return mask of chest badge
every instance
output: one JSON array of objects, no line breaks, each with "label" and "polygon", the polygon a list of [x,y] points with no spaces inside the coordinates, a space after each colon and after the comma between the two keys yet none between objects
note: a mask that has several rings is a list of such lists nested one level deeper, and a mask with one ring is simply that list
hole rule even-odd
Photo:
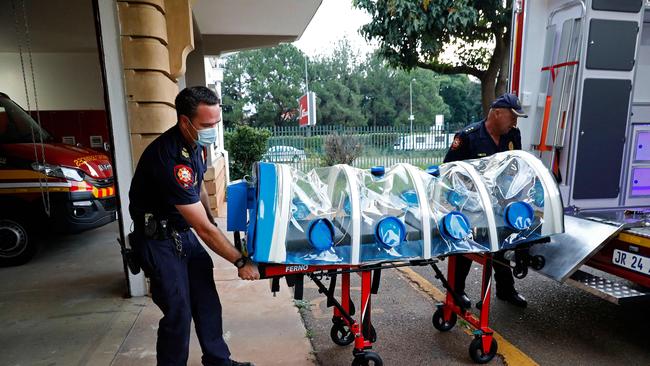
[{"label": "chest badge", "polygon": [[508,144],[508,149],[510,150],[514,150],[514,144],[511,140]]},{"label": "chest badge", "polygon": [[187,149],[188,148],[183,147],[181,151],[181,156],[186,159],[189,159],[190,157],[190,155]]},{"label": "chest badge", "polygon": [[451,145],[451,150],[456,150],[461,147],[462,142],[461,138],[457,136],[456,136],[453,141]]},{"label": "chest badge", "polygon": [[194,174],[192,170],[189,166],[185,165],[176,165],[174,168],[174,175],[176,180],[179,185],[185,189],[188,189],[192,187],[194,182]]}]

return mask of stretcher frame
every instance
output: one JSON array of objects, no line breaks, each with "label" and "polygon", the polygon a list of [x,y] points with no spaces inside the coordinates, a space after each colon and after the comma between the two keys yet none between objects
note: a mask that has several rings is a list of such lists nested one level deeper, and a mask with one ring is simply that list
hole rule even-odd
[{"label": "stretcher frame", "polygon": [[[446,291],[445,300],[437,305],[432,318],[433,327],[442,332],[452,330],[459,316],[474,328],[474,337],[469,346],[469,354],[474,362],[481,364],[491,361],[496,354],[498,347],[493,331],[489,326],[489,315],[491,300],[493,253],[459,254],[483,266],[482,275],[480,310],[478,315],[473,314],[468,307],[463,307],[460,295],[452,289],[455,278],[456,254],[447,257],[362,265],[326,265],[258,264],[261,279],[271,279],[273,292],[279,291],[279,279],[285,277],[294,290],[294,298],[302,299],[302,279],[306,276],[316,284],[319,293],[325,295],[328,307],[333,307],[332,327],[329,335],[335,344],[345,346],[354,343],[352,366],[369,365],[382,365],[381,357],[375,352],[371,351],[373,343],[378,339],[371,320],[372,296],[378,293],[382,271],[387,269],[416,266],[430,266]],[[539,269],[544,265],[543,257],[530,255],[528,249],[535,244],[546,242],[548,237],[514,249],[517,264],[512,268],[516,278],[526,277],[528,266]],[[351,273],[357,273],[361,279],[360,311],[358,320],[353,319],[356,311],[351,295]],[[335,296],[336,278],[339,274],[342,280],[340,300]],[[448,272],[446,277],[437,265],[442,260],[448,258]],[[325,276],[330,279],[330,287],[325,286],[322,280]]]}]

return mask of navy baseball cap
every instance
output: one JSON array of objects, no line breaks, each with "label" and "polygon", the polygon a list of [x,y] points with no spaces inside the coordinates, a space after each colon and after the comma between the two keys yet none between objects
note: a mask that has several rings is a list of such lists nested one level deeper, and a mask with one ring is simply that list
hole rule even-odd
[{"label": "navy baseball cap", "polygon": [[515,94],[507,93],[500,96],[491,104],[491,108],[507,108],[511,109],[513,113],[519,117],[525,118],[529,117],[522,108],[519,98]]}]

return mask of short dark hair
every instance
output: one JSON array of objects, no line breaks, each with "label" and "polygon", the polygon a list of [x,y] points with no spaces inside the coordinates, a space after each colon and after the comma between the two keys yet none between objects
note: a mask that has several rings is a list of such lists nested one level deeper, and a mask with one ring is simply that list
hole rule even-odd
[{"label": "short dark hair", "polygon": [[191,119],[195,116],[197,108],[201,103],[212,106],[220,104],[220,100],[216,93],[210,89],[204,86],[195,86],[191,87],[185,88],[175,97],[175,102],[177,117],[179,120],[181,115],[185,115]]}]

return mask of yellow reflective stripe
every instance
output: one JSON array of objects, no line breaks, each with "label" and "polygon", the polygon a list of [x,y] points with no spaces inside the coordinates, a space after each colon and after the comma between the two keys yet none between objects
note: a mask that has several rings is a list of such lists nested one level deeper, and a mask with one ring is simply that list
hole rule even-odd
[{"label": "yellow reflective stripe", "polygon": [[[6,194],[27,193],[37,193],[41,192],[41,188],[37,187],[26,187],[24,188],[0,188],[0,194]],[[65,187],[47,187],[47,191],[51,192],[69,192],[69,188]],[[46,190],[44,186],[42,191],[46,191]]]},{"label": "yellow reflective stripe", "polygon": [[47,178],[46,175],[36,171],[25,169],[18,169],[16,170],[0,170],[0,176],[4,179],[39,179]]},{"label": "yellow reflective stripe", "polygon": [[631,233],[622,232],[618,235],[617,239],[623,242],[624,242],[644,247],[649,248],[650,248],[650,239],[636,235],[635,235]]}]

